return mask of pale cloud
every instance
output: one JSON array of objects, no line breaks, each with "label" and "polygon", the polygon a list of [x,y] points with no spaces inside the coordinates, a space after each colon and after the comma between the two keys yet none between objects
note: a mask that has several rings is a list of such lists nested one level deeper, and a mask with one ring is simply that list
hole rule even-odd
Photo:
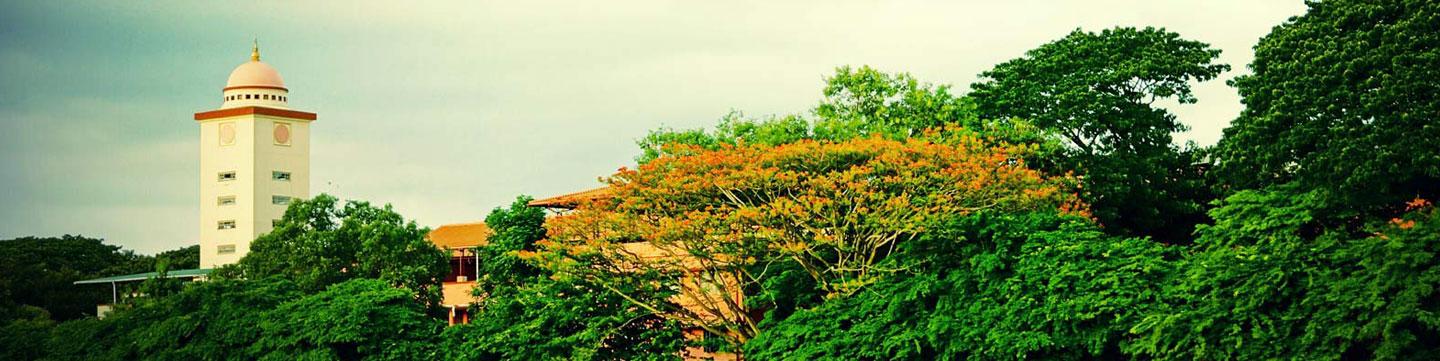
[{"label": "pale cloud", "polygon": [[313,136],[312,190],[392,205],[424,225],[475,220],[520,194],[546,196],[596,186],[596,179],[632,162],[635,139],[658,126],[705,127],[733,108],[756,116],[804,112],[818,101],[822,78],[837,66],[866,64],[965,90],[980,72],[1077,28],[1096,30],[1116,26],[1161,26],[1225,50],[1221,59],[1236,70],[1196,88],[1200,104],[1173,107],[1181,120],[1194,128],[1178,138],[1211,145],[1241,108],[1236,93],[1222,81],[1244,72],[1253,44],[1273,26],[1305,10],[1301,1],[1063,1],[959,2],[898,1],[790,2],[386,2],[146,2],[0,2],[0,176],[0,237],[85,233],[148,253],[195,244],[198,188],[194,112],[216,108],[225,76],[248,55],[250,38],[259,36],[265,60],[281,71],[291,89],[295,108],[319,113]]}]

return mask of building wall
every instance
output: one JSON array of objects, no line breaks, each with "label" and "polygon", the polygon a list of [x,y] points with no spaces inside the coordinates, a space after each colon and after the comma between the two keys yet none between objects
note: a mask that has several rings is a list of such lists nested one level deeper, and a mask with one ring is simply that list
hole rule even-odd
[{"label": "building wall", "polygon": [[[247,253],[254,238],[272,229],[272,221],[281,217],[286,206],[273,204],[272,196],[279,195],[298,198],[309,197],[309,120],[254,114],[247,114],[200,121],[200,238],[201,268],[210,268],[236,262]],[[277,145],[274,136],[276,123],[289,125],[290,145]],[[220,141],[224,127],[234,127],[234,141],[226,145]],[[272,171],[289,171],[291,179],[287,181],[272,180]],[[235,180],[221,181],[219,177],[221,173],[235,171]],[[220,221],[235,220],[234,229],[219,229]],[[221,205],[220,198],[234,196],[234,204]],[[234,246],[233,252],[220,253],[222,247]]]}]

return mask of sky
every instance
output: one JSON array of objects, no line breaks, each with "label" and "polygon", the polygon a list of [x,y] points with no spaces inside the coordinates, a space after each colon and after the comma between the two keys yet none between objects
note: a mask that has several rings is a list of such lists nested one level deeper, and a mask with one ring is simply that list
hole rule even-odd
[{"label": "sky", "polygon": [[597,179],[634,162],[636,140],[653,128],[707,128],[732,109],[753,116],[805,113],[819,102],[824,78],[840,65],[866,65],[967,91],[977,74],[1078,28],[1095,31],[1117,26],[1159,26],[1223,50],[1219,60],[1234,67],[1220,79],[1195,85],[1198,104],[1168,106],[1191,129],[1175,138],[1210,146],[1242,108],[1237,93],[1223,82],[1245,72],[1255,43],[1274,26],[1304,11],[1303,1],[1082,1],[594,2],[503,1],[429,2],[198,2],[194,1],[94,2],[0,0],[0,205],[0,238],[81,234],[148,254],[198,244],[199,129],[191,114],[217,108],[228,72],[248,59],[252,39],[259,38],[263,60],[279,70],[290,90],[290,107],[320,114],[312,129],[311,192],[387,204],[424,227],[478,220],[522,194],[541,198],[600,186]]}]

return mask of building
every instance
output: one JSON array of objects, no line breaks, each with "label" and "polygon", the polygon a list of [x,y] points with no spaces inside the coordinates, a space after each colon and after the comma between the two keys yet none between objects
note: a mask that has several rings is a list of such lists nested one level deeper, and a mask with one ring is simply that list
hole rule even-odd
[{"label": "building", "polygon": [[450,272],[442,281],[442,306],[448,309],[448,321],[451,325],[469,322],[469,306],[478,300],[473,291],[479,271],[478,247],[486,245],[491,232],[484,222],[465,223],[445,225],[432,230],[427,236],[430,241],[450,254]]},{"label": "building", "polygon": [[[250,60],[233,69],[223,90],[219,109],[193,114],[200,128],[200,269],[172,270],[163,277],[192,281],[205,279],[215,267],[235,263],[246,254],[252,241],[273,228],[273,221],[281,218],[290,200],[309,197],[309,124],[316,119],[316,114],[293,110],[288,107],[288,91],[278,71],[261,61],[257,42],[252,49]],[[97,315],[102,317],[110,312],[123,296],[136,297],[134,292],[122,292],[120,285],[140,282],[161,275],[153,272],[76,281],[76,285],[109,284],[112,289],[112,303],[97,305]]]},{"label": "building", "polygon": [[273,229],[274,222],[281,218],[290,200],[309,197],[310,123],[317,119],[317,114],[289,109],[288,89],[277,70],[262,61],[257,43],[249,60],[233,69],[223,90],[219,109],[193,114],[200,131],[200,214],[199,235],[201,268],[211,268],[236,262],[246,254],[255,238]]}]

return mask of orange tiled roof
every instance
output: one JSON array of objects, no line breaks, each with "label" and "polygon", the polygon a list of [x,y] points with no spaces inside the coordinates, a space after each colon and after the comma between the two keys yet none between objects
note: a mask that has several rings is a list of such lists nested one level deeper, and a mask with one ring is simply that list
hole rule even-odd
[{"label": "orange tiled roof", "polygon": [[596,199],[606,198],[611,196],[613,190],[608,186],[592,189],[541,199],[530,201],[527,205],[533,207],[553,208],[572,209],[581,202]]},{"label": "orange tiled roof", "polygon": [[487,239],[491,232],[487,225],[482,222],[474,222],[470,223],[463,223],[443,225],[431,231],[428,235],[429,240],[438,247],[455,249],[481,246],[487,244]]}]

